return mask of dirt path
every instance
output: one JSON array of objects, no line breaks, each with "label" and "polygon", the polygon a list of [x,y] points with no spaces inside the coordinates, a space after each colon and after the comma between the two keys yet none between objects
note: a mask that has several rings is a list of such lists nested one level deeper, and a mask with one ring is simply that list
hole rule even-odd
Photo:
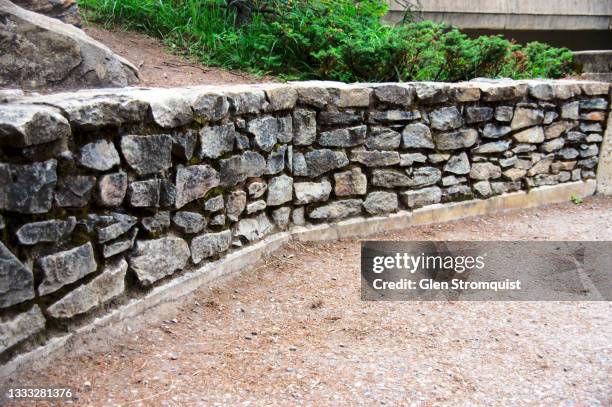
[{"label": "dirt path", "polygon": [[119,55],[127,59],[139,69],[141,77],[140,86],[171,87],[198,85],[246,84],[275,81],[270,77],[258,77],[246,73],[205,66],[199,63],[175,55],[159,40],[140,33],[118,29],[106,29],[93,25],[84,28],[85,32],[93,38],[103,43]]},{"label": "dirt path", "polygon": [[[242,276],[211,292],[199,292],[184,304],[172,320],[153,324],[134,335],[114,338],[107,349],[91,351],[82,356],[56,362],[51,369],[19,379],[19,383],[69,385],[79,392],[78,405],[232,406],[253,405],[279,406],[408,405],[556,405],[605,406],[612,402],[612,303],[489,303],[360,302],[359,294],[359,239],[348,239],[336,242],[309,244],[292,243],[256,270],[244,270]],[[380,235],[375,238],[399,240],[422,239],[612,240],[612,199],[596,198],[577,206],[570,203],[437,225],[411,228],[400,232]]]}]

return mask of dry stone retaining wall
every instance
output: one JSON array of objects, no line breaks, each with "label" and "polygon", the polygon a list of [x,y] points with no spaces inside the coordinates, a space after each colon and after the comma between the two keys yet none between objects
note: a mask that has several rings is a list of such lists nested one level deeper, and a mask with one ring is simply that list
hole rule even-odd
[{"label": "dry stone retaining wall", "polygon": [[138,89],[102,90],[26,97],[12,91],[0,96],[0,170],[0,364],[57,336],[86,324],[122,304],[142,296],[185,272],[279,231],[305,224],[330,223],[355,216],[378,216],[434,204],[470,199],[483,199],[514,191],[595,178],[610,102],[608,83],[561,81],[484,81],[455,84],[424,83],[347,85],[327,82],[173,89]]}]

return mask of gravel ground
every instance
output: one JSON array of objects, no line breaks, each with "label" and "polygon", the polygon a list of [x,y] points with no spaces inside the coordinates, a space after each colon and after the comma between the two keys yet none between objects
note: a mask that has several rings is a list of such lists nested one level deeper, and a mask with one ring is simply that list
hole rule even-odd
[{"label": "gravel ground", "polygon": [[[348,239],[329,243],[290,244],[259,267],[210,290],[202,290],[180,306],[173,319],[151,323],[138,333],[108,339],[108,347],[90,350],[81,355],[55,362],[51,368],[16,379],[19,383],[73,386],[79,394],[78,404],[97,406],[113,405],[210,406],[252,406],[437,405],[491,405],[611,406],[612,382],[612,304],[604,302],[451,302],[447,303],[393,302],[361,302],[359,288],[359,239]],[[612,198],[587,199],[582,205],[566,204],[423,227],[419,227],[373,237],[386,240],[497,240],[612,240]]]}]

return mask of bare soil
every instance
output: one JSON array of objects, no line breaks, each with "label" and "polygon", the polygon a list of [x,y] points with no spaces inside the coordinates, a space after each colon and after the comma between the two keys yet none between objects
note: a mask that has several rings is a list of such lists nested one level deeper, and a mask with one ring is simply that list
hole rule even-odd
[{"label": "bare soil", "polygon": [[137,32],[123,30],[119,28],[107,29],[92,24],[83,28],[88,35],[109,47],[117,54],[125,58],[140,70],[140,86],[151,87],[174,87],[198,85],[248,84],[274,81],[274,78],[266,76],[259,77],[243,72],[206,66],[196,61],[175,54],[158,39]]},{"label": "bare soil", "polygon": [[[321,243],[291,243],[262,264],[211,290],[203,289],[184,302],[171,319],[159,322],[152,321],[140,332],[106,339],[107,346],[88,350],[82,355],[56,361],[51,368],[14,379],[18,383],[70,386],[78,391],[78,405],[99,406],[123,405],[138,406],[253,406],[438,405],[543,405],[610,406],[612,397],[612,303],[602,302],[361,302],[359,289],[360,239],[348,239]],[[367,239],[402,240],[612,240],[612,198],[590,198],[580,205],[567,203],[385,233]]]}]

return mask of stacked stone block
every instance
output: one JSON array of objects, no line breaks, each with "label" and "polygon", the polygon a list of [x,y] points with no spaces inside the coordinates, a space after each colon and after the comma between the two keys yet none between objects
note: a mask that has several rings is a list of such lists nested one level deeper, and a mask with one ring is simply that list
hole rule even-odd
[{"label": "stacked stone block", "polygon": [[352,217],[378,216],[425,206],[468,199],[484,199],[509,192],[594,178],[610,104],[608,83],[564,81],[488,81],[453,84],[424,83],[348,85],[324,82],[228,87],[94,91],[16,98],[0,107],[0,363],[54,335],[87,323],[91,316],[100,315],[182,274],[274,233],[307,224],[330,223]]}]

